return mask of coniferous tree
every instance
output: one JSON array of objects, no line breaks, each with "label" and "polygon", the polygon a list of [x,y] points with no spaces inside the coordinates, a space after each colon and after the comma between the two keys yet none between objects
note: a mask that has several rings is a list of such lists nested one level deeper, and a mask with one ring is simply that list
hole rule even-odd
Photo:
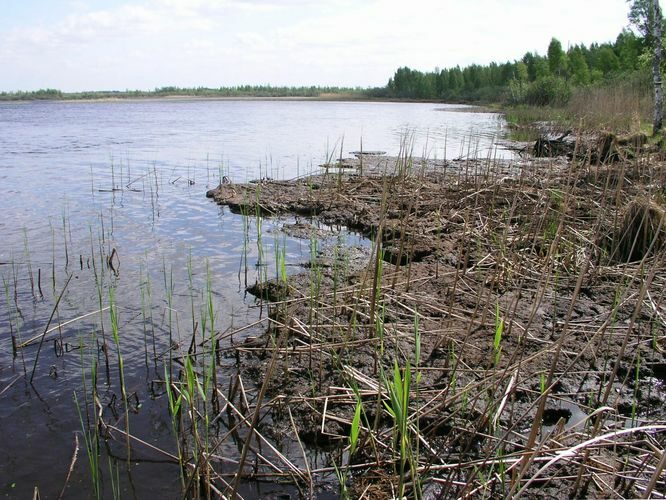
[{"label": "coniferous tree", "polygon": [[[587,47],[583,44],[573,46],[565,53],[559,40],[552,37],[545,56],[529,51],[519,60],[501,63],[493,62],[487,65],[472,64],[465,67],[437,68],[432,72],[423,72],[404,67],[398,69],[388,83],[382,95],[401,98],[424,99],[440,99],[452,101],[496,101],[507,100],[515,104],[552,105],[565,105],[573,88],[609,81],[619,75],[641,71],[645,64],[640,63],[642,54],[646,54],[646,48],[661,47],[650,43],[652,39],[660,39],[660,35],[652,34],[654,27],[647,22],[654,17],[656,0],[633,0],[629,15],[636,32],[624,29],[612,43],[594,43]],[[661,88],[655,83],[661,83],[660,73],[656,72],[654,77],[656,91]],[[658,50],[651,50],[650,54],[658,55]],[[655,17],[661,20],[661,12]],[[655,94],[658,102],[661,95]]]}]

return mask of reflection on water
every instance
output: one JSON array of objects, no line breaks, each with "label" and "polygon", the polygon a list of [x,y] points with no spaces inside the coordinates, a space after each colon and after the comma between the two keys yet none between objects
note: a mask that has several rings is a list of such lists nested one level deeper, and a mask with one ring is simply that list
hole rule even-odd
[{"label": "reflection on water", "polygon": [[[165,400],[163,359],[188,349],[194,332],[203,334],[208,296],[214,298],[214,330],[224,331],[252,323],[264,313],[245,292],[246,285],[278,273],[276,256],[282,251],[290,264],[309,260],[311,242],[289,237],[277,230],[283,221],[258,221],[253,214],[243,217],[216,206],[203,195],[226,174],[237,182],[259,176],[291,178],[312,171],[329,156],[363,148],[397,153],[406,132],[412,135],[414,154],[449,158],[469,155],[503,155],[491,145],[504,126],[497,115],[440,110],[442,105],[419,104],[257,101],[137,101],[133,102],[0,104],[0,176],[4,193],[0,200],[0,273],[3,289],[0,313],[0,447],[6,455],[0,463],[0,494],[27,497],[37,485],[43,495],[56,496],[63,486],[74,447],[74,435],[83,436],[72,393],[82,400],[90,386],[92,360],[97,360],[100,411],[111,420],[119,407],[117,355],[99,350],[110,338],[110,292],[113,288],[119,320],[119,341],[128,392],[136,397],[136,411],[130,418],[133,433],[152,445],[172,452],[175,446]],[[145,447],[136,446],[131,473],[120,474],[122,495],[180,497],[177,466],[161,463],[162,458]],[[90,497],[90,474],[83,449],[69,481],[68,497]],[[111,439],[102,456],[123,458],[124,450]],[[109,465],[100,466],[106,491],[111,491]],[[218,452],[233,457],[239,452],[230,440],[229,448]],[[342,240],[359,244],[356,236],[342,232]]]}]

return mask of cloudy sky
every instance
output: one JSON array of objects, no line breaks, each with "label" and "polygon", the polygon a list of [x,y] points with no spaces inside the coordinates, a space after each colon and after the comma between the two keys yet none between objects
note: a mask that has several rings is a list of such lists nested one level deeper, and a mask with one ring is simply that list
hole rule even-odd
[{"label": "cloudy sky", "polygon": [[113,89],[151,89],[166,85],[219,87],[246,84],[369,86],[384,86],[397,67],[405,65],[422,70],[520,58],[528,50],[544,53],[551,37],[557,37],[566,49],[567,44],[612,41],[627,23],[628,4],[623,0],[137,0],[0,0],[0,91],[31,90],[49,87],[69,91]]}]

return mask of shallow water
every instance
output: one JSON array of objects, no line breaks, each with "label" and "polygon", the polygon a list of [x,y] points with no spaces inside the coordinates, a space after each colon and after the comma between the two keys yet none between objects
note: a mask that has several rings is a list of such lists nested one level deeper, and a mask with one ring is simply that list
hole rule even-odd
[{"label": "shallow water", "polygon": [[[504,130],[499,115],[459,111],[434,104],[255,101],[131,101],[127,102],[0,104],[0,214],[0,275],[3,287],[0,312],[0,447],[5,453],[0,465],[0,494],[27,498],[37,486],[44,498],[56,497],[63,487],[78,434],[80,449],[67,489],[67,498],[91,497],[90,475],[74,393],[83,407],[93,359],[104,362],[97,345],[111,332],[108,308],[113,288],[119,321],[119,344],[129,393],[136,393],[141,408],[130,416],[131,434],[173,453],[175,445],[163,389],[164,366],[153,359],[173,350],[186,350],[192,334],[203,322],[208,287],[214,303],[216,332],[256,322],[262,312],[245,292],[245,285],[276,274],[274,246],[283,247],[289,265],[309,260],[310,242],[288,237],[277,231],[281,221],[261,221],[262,263],[257,240],[259,221],[252,215],[246,218],[216,206],[203,195],[227,174],[235,183],[257,177],[290,178],[310,172],[327,159],[352,150],[383,150],[396,155],[407,137],[414,154],[440,158],[506,155],[491,144]],[[129,474],[124,467],[121,437],[103,450],[101,467],[105,496],[112,488],[107,456],[119,458],[122,496],[180,497],[178,469],[147,448],[136,445]],[[98,385],[105,418],[113,423],[118,391],[118,365],[115,352],[110,355],[109,379],[100,364]],[[252,482],[244,491],[249,498],[286,489]],[[36,341],[13,356],[12,335],[18,344],[34,337]],[[349,244],[365,244],[359,237],[342,231],[341,238]],[[231,442],[221,455],[237,457],[238,448]],[[44,331],[75,320],[42,336]],[[124,428],[121,410],[117,426]]]}]

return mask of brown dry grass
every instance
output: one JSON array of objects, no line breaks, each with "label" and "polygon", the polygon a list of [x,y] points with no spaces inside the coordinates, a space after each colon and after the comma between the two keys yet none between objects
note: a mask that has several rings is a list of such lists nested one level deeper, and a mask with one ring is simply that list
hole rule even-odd
[{"label": "brown dry grass", "polygon": [[[255,196],[236,196],[244,189],[258,190],[256,186],[234,186],[235,193],[220,189],[218,202],[243,200],[268,213],[312,210],[329,223],[351,224],[378,237],[364,268],[336,278],[336,263],[311,264],[308,271],[289,280],[289,296],[269,306],[271,327],[265,332],[263,345],[237,348],[245,366],[255,366],[256,378],[267,384],[266,356],[276,359],[280,376],[268,381],[271,400],[262,410],[272,423],[265,428],[283,446],[296,437],[312,449],[328,449],[329,467],[300,466],[310,485],[320,483],[334,464],[345,469],[354,495],[363,498],[391,497],[405,480],[409,497],[592,496],[643,496],[663,486],[661,455],[665,447],[664,402],[649,391],[649,381],[663,361],[664,253],[653,241],[660,241],[663,212],[657,200],[666,175],[666,165],[649,156],[605,166],[550,160],[512,164],[482,161],[453,163],[428,171],[427,163],[415,158],[407,172],[395,158],[395,169],[369,176],[332,176],[304,180],[318,187],[305,192],[298,183],[265,183]],[[400,472],[395,426],[387,410],[389,386],[384,374],[391,374],[395,363],[406,372],[409,362],[419,386],[409,390],[409,443],[416,481]],[[599,242],[604,234],[616,235],[611,244],[626,252],[642,251],[643,260],[619,265]],[[361,442],[353,458],[344,454],[357,402],[362,401]],[[493,341],[500,320],[504,326],[499,352]],[[297,424],[279,416],[287,403]]]}]

